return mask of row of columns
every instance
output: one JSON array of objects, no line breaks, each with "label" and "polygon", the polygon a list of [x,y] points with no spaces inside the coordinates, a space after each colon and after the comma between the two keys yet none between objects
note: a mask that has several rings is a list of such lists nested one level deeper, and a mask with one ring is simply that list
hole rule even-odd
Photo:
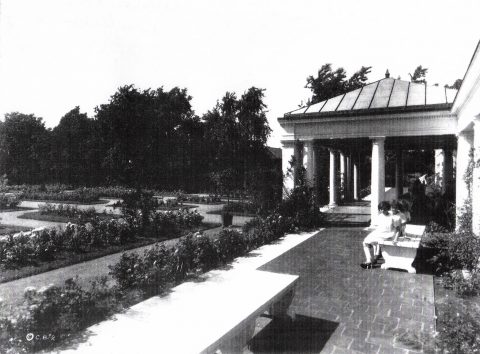
[{"label": "row of columns", "polygon": [[[349,200],[357,200],[359,197],[359,191],[360,185],[359,180],[360,176],[358,164],[358,161],[354,159],[351,155],[341,151],[338,152],[333,149],[329,149],[329,206],[336,206],[340,199]],[[338,169],[340,174],[339,176],[341,195],[338,194],[337,177],[336,173]],[[337,158],[340,166],[337,168],[336,164]]]},{"label": "row of columns", "polygon": [[[473,212],[472,225],[474,233],[480,236],[480,165],[476,164],[473,170],[473,182],[471,187],[467,185],[463,178],[469,166],[469,153],[472,148],[475,152],[475,161],[480,161],[480,124],[476,119],[473,132],[463,132],[458,135],[457,146],[456,171],[456,189],[457,223],[462,211],[461,209],[467,200],[471,199]],[[358,161],[344,151],[338,151],[334,149],[329,149],[329,204],[335,207],[341,198],[359,200],[360,174]],[[371,223],[375,225],[378,214],[377,206],[385,197],[385,137],[372,137],[371,164]],[[298,165],[303,165],[306,169],[307,182],[314,185],[316,178],[316,172],[319,167],[319,153],[318,148],[313,141],[297,142],[290,149],[284,147],[287,155],[294,156]],[[435,150],[436,173],[439,177],[439,182],[445,190],[453,181],[453,155],[451,150]],[[402,150],[396,150],[395,197],[397,198],[403,194],[403,165]],[[340,184],[343,195],[339,195],[337,186],[340,179]],[[287,188],[293,188],[293,181],[287,182]],[[341,173],[339,179],[337,176],[337,172]]]}]

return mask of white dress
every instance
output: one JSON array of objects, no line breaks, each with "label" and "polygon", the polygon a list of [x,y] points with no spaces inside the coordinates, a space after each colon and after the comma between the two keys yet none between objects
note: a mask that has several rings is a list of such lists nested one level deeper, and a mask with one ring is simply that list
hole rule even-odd
[{"label": "white dress", "polygon": [[377,221],[377,225],[374,231],[373,231],[365,238],[364,243],[377,243],[380,241],[384,241],[393,238],[394,234],[394,220],[391,215],[386,215],[382,213],[378,216]]}]

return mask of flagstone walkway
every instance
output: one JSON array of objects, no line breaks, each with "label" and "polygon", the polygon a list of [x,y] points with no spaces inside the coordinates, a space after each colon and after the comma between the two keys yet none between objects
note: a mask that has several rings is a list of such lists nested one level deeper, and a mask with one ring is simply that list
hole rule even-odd
[{"label": "flagstone walkway", "polygon": [[[295,315],[295,321],[286,325],[263,320],[263,326],[245,353],[285,352],[318,353],[401,353],[432,352],[428,343],[432,340],[435,329],[435,320],[433,279],[431,275],[405,273],[400,271],[375,269],[371,270],[364,270],[359,266],[364,257],[360,242],[367,233],[360,228],[328,228],[260,268],[262,270],[300,275],[296,293],[290,312]],[[257,325],[262,326],[262,321],[257,321]]]}]

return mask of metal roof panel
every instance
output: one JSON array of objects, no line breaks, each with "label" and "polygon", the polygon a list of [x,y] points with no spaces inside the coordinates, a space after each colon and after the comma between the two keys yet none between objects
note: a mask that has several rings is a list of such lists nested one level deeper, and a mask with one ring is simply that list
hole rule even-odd
[{"label": "metal roof panel", "polygon": [[395,80],[395,83],[391,93],[390,100],[388,106],[389,107],[398,107],[405,106],[407,102],[407,98],[409,89],[409,82],[407,81]]},{"label": "metal roof panel", "polygon": [[421,105],[425,105],[425,85],[422,83],[411,83],[410,85],[408,97],[407,102],[407,106]]},{"label": "metal roof panel", "polygon": [[353,108],[354,110],[361,109],[365,109],[369,108],[371,101],[377,87],[378,83],[379,82],[374,82],[363,87],[363,89],[360,94]]},{"label": "metal roof panel", "polygon": [[391,78],[385,78],[379,82],[378,86],[372,101],[370,108],[384,108],[388,106],[388,102],[390,97],[395,80]]},{"label": "metal roof panel", "polygon": [[339,106],[338,105],[337,111],[344,110],[351,110],[357,99],[359,95],[362,88],[358,88],[358,89],[346,93],[342,101]]}]

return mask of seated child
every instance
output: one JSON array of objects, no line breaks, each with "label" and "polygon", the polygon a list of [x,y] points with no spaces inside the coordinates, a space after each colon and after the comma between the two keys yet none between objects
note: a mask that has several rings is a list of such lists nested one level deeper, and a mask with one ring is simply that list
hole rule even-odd
[{"label": "seated child", "polygon": [[[366,258],[366,262],[362,263],[361,266],[362,268],[367,269],[372,268],[372,265],[378,260],[379,256],[380,249],[378,246],[379,241],[387,240],[393,238],[395,235],[395,229],[393,223],[393,219],[389,212],[391,207],[389,202],[383,201],[378,206],[379,214],[377,218],[377,224],[376,229],[372,232],[365,238],[363,242],[363,246]],[[369,248],[373,248],[374,252],[373,259]]]},{"label": "seated child", "polygon": [[397,242],[399,236],[403,236],[403,231],[407,221],[406,222],[406,217],[403,213],[403,209],[402,204],[398,201],[393,201],[391,205],[391,212],[394,231],[394,233],[393,242]]}]

